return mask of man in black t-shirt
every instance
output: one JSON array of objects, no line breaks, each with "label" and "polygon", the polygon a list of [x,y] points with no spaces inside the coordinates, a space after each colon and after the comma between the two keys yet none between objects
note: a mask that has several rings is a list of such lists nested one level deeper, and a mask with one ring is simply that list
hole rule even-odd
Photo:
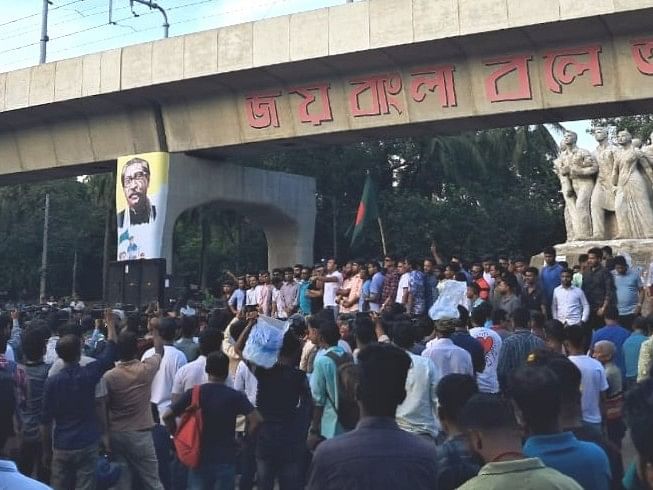
[{"label": "man in black t-shirt", "polygon": [[[236,447],[235,436],[236,416],[245,414],[251,433],[255,432],[261,420],[260,416],[248,400],[245,394],[228,387],[224,384],[228,374],[229,360],[223,352],[217,351],[208,355],[206,362],[206,371],[209,381],[201,386],[199,404],[202,411],[203,423],[200,464],[198,468],[189,470],[189,488],[234,488],[235,476]],[[180,416],[191,403],[192,389],[185,392],[164,416],[164,421],[171,434],[175,434],[177,429],[175,418]]]},{"label": "man in black t-shirt", "polygon": [[280,490],[291,490],[303,488],[303,471],[302,462],[305,451],[305,442],[309,424],[312,405],[312,398],[305,373],[294,366],[300,347],[300,340],[290,329],[285,335],[278,362],[270,369],[257,368],[254,373],[258,381],[257,407],[263,418],[258,434],[257,449],[257,464],[258,486],[259,490],[273,490],[278,479]]}]

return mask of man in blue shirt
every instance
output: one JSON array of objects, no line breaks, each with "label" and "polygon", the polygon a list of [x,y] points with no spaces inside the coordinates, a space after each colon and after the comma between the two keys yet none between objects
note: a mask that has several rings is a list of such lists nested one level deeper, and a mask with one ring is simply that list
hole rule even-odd
[{"label": "man in blue shirt", "polygon": [[[116,358],[115,341],[117,336],[111,310],[107,310],[105,317],[108,334],[106,346],[95,362],[80,367],[81,345],[78,337],[71,334],[60,337],[55,350],[64,363],[64,368],[58,373],[48,378],[44,388],[41,431],[44,440],[43,449],[46,466],[52,465],[52,484],[54,488],[75,488],[79,490],[95,490],[95,471],[101,432],[95,410],[95,387],[106,371],[111,368]],[[52,433],[52,422],[54,422],[54,433]]]},{"label": "man in blue shirt", "polygon": [[311,269],[307,267],[303,267],[300,273],[300,279],[298,283],[298,309],[300,314],[307,316],[312,313],[311,304],[311,300],[308,294],[308,291],[311,283],[310,280],[312,273]]},{"label": "man in blue shirt", "polygon": [[643,317],[637,317],[633,323],[633,332],[625,341],[622,348],[625,366],[626,385],[625,392],[637,382],[639,354],[642,343],[648,339],[646,334],[647,330],[647,319]]},{"label": "man in blue shirt", "polygon": [[608,458],[603,450],[595,444],[578,440],[572,432],[562,432],[559,421],[562,403],[559,377],[549,368],[544,366],[524,366],[515,371],[510,378],[508,392],[516,407],[517,418],[528,437],[523,447],[524,456],[540,458],[545,465],[555,469],[577,481],[584,489],[609,490],[611,486],[611,476]]},{"label": "man in blue shirt", "polygon": [[6,459],[2,453],[2,448],[4,448],[8,438],[14,433],[14,419],[16,407],[16,397],[15,386],[10,376],[5,376],[0,379],[0,488],[5,489],[36,490],[45,490],[49,488],[45,485],[25,476],[19,472],[16,465],[13,461]]},{"label": "man in blue shirt", "polygon": [[625,378],[626,372],[625,362],[623,354],[623,345],[630,336],[630,331],[619,325],[618,321],[619,315],[616,307],[612,306],[608,306],[605,310],[604,316],[605,320],[605,326],[595,331],[592,335],[590,348],[593,350],[594,344],[599,341],[604,340],[610,341],[614,344],[616,349],[614,361],[621,371],[623,379]]},{"label": "man in blue shirt", "polygon": [[228,307],[234,316],[237,316],[244,307],[246,298],[245,289],[246,291],[246,282],[244,277],[238,277],[237,287],[230,296],[228,300]]},{"label": "man in blue shirt", "polygon": [[318,347],[325,350],[323,355],[316,356],[310,382],[310,386],[314,402],[313,418],[309,434],[309,446],[317,445],[322,437],[328,439],[342,433],[344,429],[338,418],[338,378],[336,362],[330,357],[334,355],[340,357],[347,355],[342,347],[338,345],[340,337],[338,328],[332,315],[327,310],[325,314],[321,312],[309,318],[309,326],[318,329]]},{"label": "man in blue shirt", "polygon": [[563,267],[555,261],[556,255],[556,250],[552,247],[545,247],[543,252],[545,264],[542,268],[539,275],[540,279],[540,282],[544,292],[548,315],[550,316],[551,306],[554,291],[561,283],[561,274]]},{"label": "man in blue shirt", "polygon": [[368,303],[369,305],[369,310],[377,313],[381,311],[381,306],[382,302],[381,299],[384,281],[384,274],[380,270],[379,264],[374,259],[368,263],[368,273],[371,278],[370,290]]},{"label": "man in blue shirt", "polygon": [[425,279],[425,291],[426,311],[428,311],[436,300],[438,295],[437,285],[438,283],[438,275],[435,268],[437,264],[433,258],[428,257],[424,259],[423,268]]},{"label": "man in blue shirt", "polygon": [[640,314],[644,298],[644,291],[642,281],[639,273],[635,270],[629,269],[626,259],[622,256],[618,256],[613,259],[614,263],[614,269],[612,272],[614,279],[619,315],[619,324],[626,328],[631,329],[635,318]]}]

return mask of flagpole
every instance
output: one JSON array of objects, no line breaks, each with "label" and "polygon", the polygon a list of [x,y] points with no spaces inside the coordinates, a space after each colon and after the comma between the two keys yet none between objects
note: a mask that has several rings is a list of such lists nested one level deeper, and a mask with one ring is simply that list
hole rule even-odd
[{"label": "flagpole", "polygon": [[384,255],[387,255],[387,251],[385,235],[382,221],[380,215],[377,219],[379,227],[381,237],[382,245],[382,250]]}]

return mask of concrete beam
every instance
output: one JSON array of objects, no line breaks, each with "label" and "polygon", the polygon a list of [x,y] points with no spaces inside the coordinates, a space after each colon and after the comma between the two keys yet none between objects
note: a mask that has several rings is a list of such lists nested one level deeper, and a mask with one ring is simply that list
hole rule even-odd
[{"label": "concrete beam", "polygon": [[[653,74],[637,68],[632,49],[637,39],[653,40],[650,22],[653,6],[645,0],[598,0],[587,5],[569,0],[370,0],[217,29],[93,54],[0,74],[0,156],[0,184],[22,172],[41,172],[55,168],[65,174],[89,164],[89,171],[122,154],[164,150],[190,152],[224,158],[243,150],[268,151],[304,144],[325,144],[423,132],[457,132],[468,129],[632,113],[653,111]],[[557,50],[582,48],[599,44],[600,81],[593,72],[563,69],[552,83],[546,55]],[[514,70],[492,80],[497,70],[511,67],[505,63],[487,63],[523,54],[528,56],[529,96],[498,100],[487,95],[493,82],[502,93],[518,90],[519,73]],[[452,65],[455,100],[441,97],[446,83],[430,68]],[[589,60],[583,52],[570,54],[578,70]],[[316,87],[328,85],[328,103]],[[642,64],[649,63],[644,46]],[[386,81],[370,81],[382,74]]]}]

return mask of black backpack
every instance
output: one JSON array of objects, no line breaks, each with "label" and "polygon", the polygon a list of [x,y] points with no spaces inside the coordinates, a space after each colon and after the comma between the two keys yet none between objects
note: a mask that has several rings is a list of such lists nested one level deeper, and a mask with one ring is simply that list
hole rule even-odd
[{"label": "black backpack", "polygon": [[338,404],[336,405],[327,392],[327,397],[337,413],[338,421],[344,429],[348,431],[355,428],[360,416],[358,404],[356,400],[356,390],[359,380],[359,372],[358,367],[353,361],[353,357],[348,353],[338,356],[335,352],[331,351],[324,354],[335,363],[337,371],[337,394]]}]

